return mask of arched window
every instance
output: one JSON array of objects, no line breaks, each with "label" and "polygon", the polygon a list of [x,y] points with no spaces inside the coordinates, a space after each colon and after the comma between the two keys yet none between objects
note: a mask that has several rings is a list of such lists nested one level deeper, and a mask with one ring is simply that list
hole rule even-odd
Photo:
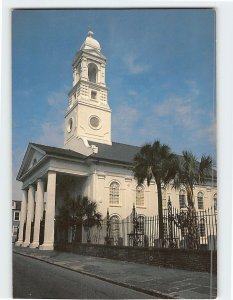
[{"label": "arched window", "polygon": [[136,206],[144,206],[144,189],[142,185],[138,185],[136,188]]},{"label": "arched window", "polygon": [[143,215],[139,215],[137,219],[138,223],[138,231],[143,234],[144,234],[145,224],[145,217]]},{"label": "arched window", "polygon": [[118,242],[120,235],[120,221],[118,216],[116,215],[115,215],[110,218],[110,236],[113,241],[113,244],[116,245],[118,244]]},{"label": "arched window", "polygon": [[113,181],[110,185],[110,191],[109,196],[110,200],[109,198],[110,205],[119,204],[119,183],[114,181],[114,183]]},{"label": "arched window", "polygon": [[214,194],[214,199],[213,197],[214,205],[214,209],[216,212],[217,208],[217,194]]},{"label": "arched window", "polygon": [[204,200],[203,193],[202,192],[198,192],[197,197],[198,205],[198,209],[204,209]]},{"label": "arched window", "polygon": [[205,235],[205,220],[203,218],[200,220],[199,227],[199,231],[200,237],[204,237]]},{"label": "arched window", "polygon": [[179,195],[179,201],[180,209],[185,208],[186,208],[186,198],[185,191],[184,190],[180,190]]},{"label": "arched window", "polygon": [[90,63],[88,66],[88,78],[90,82],[96,83],[97,81],[97,74],[98,70],[96,65],[94,63]]}]

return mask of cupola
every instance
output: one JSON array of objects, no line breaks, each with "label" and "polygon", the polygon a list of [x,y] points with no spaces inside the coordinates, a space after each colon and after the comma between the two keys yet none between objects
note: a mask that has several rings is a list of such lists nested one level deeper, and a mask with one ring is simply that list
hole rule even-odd
[{"label": "cupola", "polygon": [[99,42],[95,39],[93,37],[94,33],[91,31],[89,31],[85,40],[80,49],[81,50],[88,49],[86,50],[90,49],[94,49],[98,51],[99,53],[101,50],[101,48]]}]

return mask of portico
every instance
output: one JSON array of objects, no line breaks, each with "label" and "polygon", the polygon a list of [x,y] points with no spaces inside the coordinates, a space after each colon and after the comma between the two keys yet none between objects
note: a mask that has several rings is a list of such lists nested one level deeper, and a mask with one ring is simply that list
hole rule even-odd
[{"label": "portico", "polygon": [[[85,183],[87,180],[89,174],[87,168],[83,164],[83,156],[80,154],[76,155],[69,150],[64,150],[63,155],[69,153],[69,157],[65,158],[64,156],[59,157],[57,148],[39,145],[30,144],[25,159],[25,164],[22,166],[18,176],[23,183],[22,190],[22,206],[20,223],[18,240],[15,244],[18,246],[34,248],[38,247],[42,250],[53,250],[54,246],[54,231],[56,208],[56,204],[62,203],[64,194],[69,188],[69,192],[76,193],[75,188],[80,190],[77,192],[82,193],[85,189]],[[72,189],[69,185],[69,182],[77,181]],[[45,228],[41,228],[41,222],[45,214],[44,227]],[[44,236],[43,243],[40,245],[40,235]],[[41,153],[42,155],[39,160],[35,162],[35,157],[39,157]],[[27,163],[29,158],[35,163],[33,164]],[[39,231],[43,229],[44,233]],[[76,184],[79,180],[80,184]]]},{"label": "portico", "polygon": [[[45,209],[46,213],[44,232],[44,243],[40,245],[40,249],[47,250],[52,250],[54,242],[54,224],[55,208],[56,186],[56,172],[52,171],[48,171],[46,179],[39,178],[36,182],[34,182],[24,189],[23,188],[22,195],[23,206],[22,211],[22,217],[20,221],[19,237],[16,243],[17,246],[27,247],[34,248],[39,247],[40,223],[42,221],[44,208],[45,190],[45,183],[47,179],[47,197]],[[25,224],[26,228],[24,230]]]}]

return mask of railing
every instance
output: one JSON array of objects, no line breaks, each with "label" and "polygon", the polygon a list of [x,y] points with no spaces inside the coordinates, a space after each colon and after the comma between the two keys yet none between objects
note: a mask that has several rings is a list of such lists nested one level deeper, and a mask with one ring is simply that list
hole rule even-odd
[{"label": "railing", "polygon": [[[162,240],[159,236],[159,216],[148,217],[137,214],[135,207],[134,206],[130,216],[123,220],[109,218],[109,214],[107,212],[107,218],[101,222],[101,226],[97,228],[91,228],[88,234],[91,239],[91,243],[96,244],[102,244],[126,246],[153,247],[195,249],[208,249],[217,250],[217,212],[213,207],[206,210],[191,212],[187,209],[179,210],[171,206],[171,203],[168,204],[168,209],[163,210],[163,227],[164,237]],[[83,236],[82,241],[87,243],[87,232],[83,231]]]}]

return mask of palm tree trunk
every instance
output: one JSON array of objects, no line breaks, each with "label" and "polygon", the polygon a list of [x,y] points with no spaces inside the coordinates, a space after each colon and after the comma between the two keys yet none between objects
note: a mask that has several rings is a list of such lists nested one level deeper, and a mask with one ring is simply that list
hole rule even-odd
[{"label": "palm tree trunk", "polygon": [[199,249],[198,228],[196,216],[196,211],[194,205],[194,201],[193,197],[194,197],[192,188],[187,192],[188,204],[188,247],[191,249]]},{"label": "palm tree trunk", "polygon": [[162,190],[160,181],[156,181],[157,186],[158,198],[158,206],[159,222],[159,238],[162,244],[162,247],[164,247],[164,234],[163,221],[163,217],[162,200]]}]

